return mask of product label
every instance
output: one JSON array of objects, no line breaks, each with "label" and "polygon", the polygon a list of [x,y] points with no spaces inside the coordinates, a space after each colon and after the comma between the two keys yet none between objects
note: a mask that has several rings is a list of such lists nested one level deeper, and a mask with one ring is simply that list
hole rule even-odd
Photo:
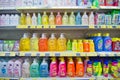
[{"label": "product label", "polygon": [[99,0],[99,4],[102,5],[104,5],[105,1],[104,3],[104,0]]},{"label": "product label", "polygon": [[65,64],[60,64],[59,71],[59,75],[62,76],[66,76],[66,68]]},{"label": "product label", "polygon": [[104,44],[106,50],[111,50],[112,42],[111,40],[106,40],[105,42],[105,46]]},{"label": "product label", "polygon": [[20,73],[21,69],[20,71],[20,65],[19,64],[15,64],[14,67],[14,76],[16,77],[20,77],[21,76]]},{"label": "product label", "polygon": [[88,65],[87,70],[87,74],[88,76],[92,76],[93,72],[92,74],[92,65]]},{"label": "product label", "polygon": [[115,42],[114,45],[115,43],[114,50],[120,50],[120,42]]},{"label": "product label", "polygon": [[101,40],[99,40],[97,44],[99,44],[97,46],[98,50],[102,50],[103,45],[103,41]]},{"label": "product label", "polygon": [[50,75],[52,76],[56,76],[57,74],[57,65],[56,64],[52,64],[50,70]]},{"label": "product label", "polygon": [[8,64],[8,74],[11,78],[13,75],[13,64]]}]

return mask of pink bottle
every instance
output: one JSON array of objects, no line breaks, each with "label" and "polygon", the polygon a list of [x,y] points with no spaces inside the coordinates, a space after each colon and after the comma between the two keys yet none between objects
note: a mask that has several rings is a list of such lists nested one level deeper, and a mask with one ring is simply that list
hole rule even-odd
[{"label": "pink bottle", "polygon": [[60,58],[61,62],[60,60],[59,66],[58,75],[60,77],[65,77],[66,75],[66,64],[64,60],[64,58]]},{"label": "pink bottle", "polygon": [[113,0],[113,6],[118,6],[119,0]]},{"label": "pink bottle", "polygon": [[61,17],[60,12],[58,12],[58,13],[55,20],[56,20],[56,25],[62,25],[62,15]]},{"label": "pink bottle", "polygon": [[52,58],[51,57],[52,61],[50,65],[50,77],[56,77],[57,75],[57,65],[56,58]]},{"label": "pink bottle", "polygon": [[113,1],[115,0],[105,0],[105,5],[108,6],[113,6]]}]

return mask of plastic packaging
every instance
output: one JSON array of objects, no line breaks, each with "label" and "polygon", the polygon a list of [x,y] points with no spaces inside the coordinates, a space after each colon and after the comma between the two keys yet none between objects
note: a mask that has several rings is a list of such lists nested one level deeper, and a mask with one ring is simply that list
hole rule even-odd
[{"label": "plastic packaging", "polygon": [[83,52],[83,44],[82,40],[78,40],[77,51],[79,52]]},{"label": "plastic packaging", "polygon": [[49,17],[49,25],[55,25],[55,18],[53,13],[52,11]]},{"label": "plastic packaging", "polygon": [[38,13],[37,20],[37,25],[41,25],[42,23],[42,18],[40,13]]},{"label": "plastic packaging", "polygon": [[76,25],[81,25],[82,23],[82,18],[80,14],[80,12],[78,12],[76,16]]},{"label": "plastic packaging", "polygon": [[56,16],[55,22],[56,20],[56,25],[62,25],[62,17],[59,11]]},{"label": "plastic packaging", "polygon": [[72,50],[73,52],[77,52],[77,43],[78,45],[77,40],[73,40],[72,45]]},{"label": "plastic packaging", "polygon": [[88,19],[88,17],[85,11],[82,17],[82,25],[88,25],[89,24]]},{"label": "plastic packaging", "polygon": [[32,25],[37,25],[37,18],[35,13],[33,13],[32,20]]},{"label": "plastic packaging", "polygon": [[89,52],[90,50],[89,44],[88,40],[84,40],[83,43],[83,51],[85,52]]},{"label": "plastic packaging", "polygon": [[75,17],[74,12],[71,12],[69,19],[69,24],[71,25],[75,25]]},{"label": "plastic packaging", "polygon": [[47,16],[46,12],[44,12],[42,18],[42,25],[48,25],[49,24],[48,20],[48,16]]},{"label": "plastic packaging", "polygon": [[67,42],[67,50],[70,51],[72,50],[72,43],[69,39]]},{"label": "plastic packaging", "polygon": [[64,25],[68,25],[68,17],[67,12],[65,12],[62,19],[62,24]]}]

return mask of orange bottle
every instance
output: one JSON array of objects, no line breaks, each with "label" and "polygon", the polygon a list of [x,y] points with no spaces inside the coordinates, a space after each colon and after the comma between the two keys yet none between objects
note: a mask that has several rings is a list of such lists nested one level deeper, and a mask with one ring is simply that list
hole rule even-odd
[{"label": "orange bottle", "polygon": [[48,51],[48,40],[45,34],[44,32],[39,40],[39,44],[38,42],[39,47],[39,51]]},{"label": "orange bottle", "polygon": [[79,77],[83,77],[84,75],[84,65],[81,59],[82,58],[75,58],[77,59],[76,64],[76,76]]},{"label": "orange bottle", "polygon": [[62,25],[62,15],[61,17],[60,13],[59,11],[56,17],[56,25]]},{"label": "orange bottle", "polygon": [[69,60],[67,64],[67,75],[70,77],[74,77],[75,75],[75,66],[72,58],[68,58]]},{"label": "orange bottle", "polygon": [[88,40],[84,40],[83,43],[83,48],[84,52],[90,52],[89,44]]}]

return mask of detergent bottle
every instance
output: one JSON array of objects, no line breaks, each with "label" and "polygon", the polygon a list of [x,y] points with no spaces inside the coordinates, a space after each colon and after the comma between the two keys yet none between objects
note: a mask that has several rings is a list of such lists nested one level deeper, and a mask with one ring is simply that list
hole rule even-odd
[{"label": "detergent bottle", "polygon": [[58,72],[58,76],[61,77],[65,77],[66,75],[66,64],[63,57],[62,58],[58,58],[60,59]]},{"label": "detergent bottle", "polygon": [[29,59],[25,59],[24,63],[22,65],[22,77],[26,78],[30,77],[30,64]]},{"label": "detergent bottle", "polygon": [[32,24],[32,20],[30,15],[31,14],[27,13],[26,20],[26,25],[31,25]]},{"label": "detergent bottle", "polygon": [[42,18],[42,25],[48,25],[49,21],[48,23],[48,17],[46,13],[47,12],[44,12]]},{"label": "detergent bottle", "polygon": [[71,12],[69,19],[69,24],[71,25],[75,25],[75,17],[74,12]]},{"label": "detergent bottle", "polygon": [[99,68],[98,75],[96,76],[101,76],[102,74],[102,64],[100,60],[99,59],[98,66],[98,70]]},{"label": "detergent bottle", "polygon": [[70,40],[68,40],[67,43],[67,50],[70,51],[72,50],[72,44]]},{"label": "detergent bottle", "polygon": [[93,40],[89,40],[89,44],[90,52],[95,52],[95,49]]},{"label": "detergent bottle", "polygon": [[62,25],[62,17],[59,11],[56,16],[55,22],[56,20],[56,25]]},{"label": "detergent bottle", "polygon": [[94,61],[93,66],[93,75],[96,76],[98,75],[99,70],[98,65],[98,61],[96,61],[98,60]]},{"label": "detergent bottle", "polygon": [[32,25],[37,25],[37,18],[35,13],[33,13],[32,20]]},{"label": "detergent bottle", "polygon": [[86,73],[87,71],[87,76],[91,77],[93,75],[92,62],[93,61],[89,61],[87,62],[87,66]]},{"label": "detergent bottle", "polygon": [[75,65],[73,60],[70,56],[68,59],[67,68],[67,75],[70,77],[74,77],[75,75]]},{"label": "detergent bottle", "polygon": [[82,40],[78,40],[77,48],[77,52],[83,52],[83,44]]},{"label": "detergent bottle", "polygon": [[84,61],[84,68],[85,74],[87,71],[87,62],[89,61],[89,57],[86,57]]},{"label": "detergent bottle", "polygon": [[94,40],[95,47],[95,51],[100,52],[103,50],[103,40],[101,36],[101,33],[97,33],[94,38],[93,40]]},{"label": "detergent bottle", "polygon": [[20,25],[25,25],[26,23],[26,18],[24,14],[22,13],[21,12],[20,21]]},{"label": "detergent bottle", "polygon": [[8,63],[7,61],[3,60],[1,64],[1,76],[3,77],[7,77],[8,75],[7,67]]},{"label": "detergent bottle", "polygon": [[99,6],[99,0],[93,0],[93,7],[98,8]]},{"label": "detergent bottle", "polygon": [[105,1],[107,0],[99,0],[99,5],[101,6],[105,6]]},{"label": "detergent bottle", "polygon": [[103,51],[112,51],[112,41],[109,35],[109,33],[105,33],[103,36]]},{"label": "detergent bottle", "polygon": [[53,13],[52,11],[49,17],[49,25],[55,25],[55,18]]},{"label": "detergent bottle", "polygon": [[112,60],[111,67],[111,74],[114,78],[118,78],[118,61],[116,60]]},{"label": "detergent bottle", "polygon": [[95,21],[94,23],[94,15],[92,11],[89,17],[89,25],[94,25]]},{"label": "detergent bottle", "polygon": [[30,49],[30,38],[28,37],[28,33],[24,33],[23,37],[20,39],[20,51],[29,51]]},{"label": "detergent bottle", "polygon": [[73,40],[72,45],[72,50],[73,52],[77,52],[77,43],[78,45],[77,40]]},{"label": "detergent bottle", "polygon": [[88,40],[84,40],[83,43],[83,51],[85,52],[89,52],[90,50],[90,48]]},{"label": "detergent bottle", "polygon": [[50,38],[48,40],[48,50],[51,51],[57,51],[57,40],[54,33],[52,33]]},{"label": "detergent bottle", "polygon": [[103,66],[103,73],[104,77],[108,77],[109,71],[109,61],[107,60],[105,60]]},{"label": "detergent bottle", "polygon": [[15,77],[12,75],[14,75],[13,71],[14,67],[13,69],[14,65],[14,60],[9,60],[7,66],[7,72],[8,70],[7,74],[8,72],[8,77]]},{"label": "detergent bottle", "polygon": [[39,65],[36,58],[35,60],[34,58],[33,62],[30,67],[30,77],[39,77]]},{"label": "detergent bottle", "polygon": [[105,0],[105,5],[108,6],[113,6],[114,2],[115,1],[117,0]]},{"label": "detergent bottle", "polygon": [[40,65],[40,77],[48,77],[49,76],[48,69],[48,64],[45,58],[43,58],[43,60],[41,64]]},{"label": "detergent bottle", "polygon": [[42,18],[40,13],[38,13],[37,20],[37,25],[42,25]]},{"label": "detergent bottle", "polygon": [[82,25],[88,25],[89,24],[88,19],[88,17],[85,11],[82,17]]},{"label": "detergent bottle", "polygon": [[77,58],[76,67],[76,76],[79,77],[83,77],[84,75],[84,65],[80,57],[79,59],[77,56],[76,60]]},{"label": "detergent bottle", "polygon": [[78,12],[76,16],[76,25],[81,25],[82,23],[82,18],[80,14],[80,12]]},{"label": "detergent bottle", "polygon": [[65,12],[62,19],[62,24],[64,25],[68,25],[68,17],[67,12]]},{"label": "detergent bottle", "polygon": [[39,41],[37,33],[33,33],[33,35],[31,39],[30,40],[30,50],[33,51],[38,51],[39,50],[38,45],[38,41]]},{"label": "detergent bottle", "polygon": [[48,51],[48,40],[45,33],[42,33],[42,35],[40,39],[39,40],[39,44],[38,42],[39,46],[39,51]]},{"label": "detergent bottle", "polygon": [[50,77],[56,77],[57,75],[57,62],[55,57],[52,57],[51,60],[52,60],[50,64]]},{"label": "detergent bottle", "polygon": [[57,41],[57,47],[58,51],[66,51],[66,46],[67,48],[66,43],[66,39],[63,32],[62,34],[61,32],[60,36]]}]

